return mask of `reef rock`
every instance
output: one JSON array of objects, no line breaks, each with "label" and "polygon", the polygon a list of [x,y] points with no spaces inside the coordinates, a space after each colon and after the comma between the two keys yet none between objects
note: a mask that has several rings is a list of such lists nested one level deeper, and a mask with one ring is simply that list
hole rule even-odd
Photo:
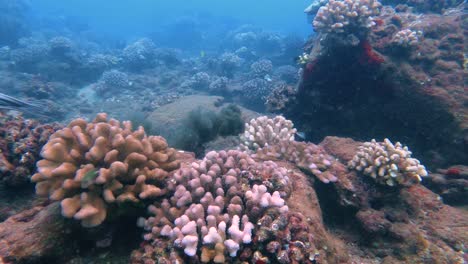
[{"label": "reef rock", "polygon": [[64,246],[72,239],[67,234],[68,222],[61,216],[59,203],[55,203],[44,207],[39,206],[29,209],[10,217],[5,221],[0,224],[0,263],[56,263],[59,258],[64,256],[72,248]]}]

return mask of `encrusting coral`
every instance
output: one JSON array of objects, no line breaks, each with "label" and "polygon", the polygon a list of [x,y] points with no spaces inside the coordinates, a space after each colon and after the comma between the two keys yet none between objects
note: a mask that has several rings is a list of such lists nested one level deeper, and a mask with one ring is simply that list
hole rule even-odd
[{"label": "encrusting coral", "polygon": [[35,120],[29,119],[25,119],[21,116],[14,117],[7,115],[0,114],[0,181],[11,187],[18,187],[23,186],[30,181],[30,176],[34,173],[36,161],[40,158],[39,153],[42,147],[53,133],[62,127],[58,123],[46,124],[42,124]]},{"label": "encrusting coral", "polygon": [[246,123],[244,133],[241,137],[241,142],[240,149],[253,152],[252,157],[264,160],[275,159],[282,159],[293,163],[297,166],[311,173],[325,183],[334,182],[338,179],[330,169],[335,159],[329,155],[319,146],[312,143],[300,142],[295,141],[295,137],[296,130],[293,126],[292,121],[288,120],[281,116],[277,116],[272,119],[265,116],[261,116]]},{"label": "encrusting coral", "polygon": [[412,152],[405,146],[398,142],[394,144],[388,139],[384,139],[384,142],[376,142],[374,139],[370,142],[366,142],[361,146],[359,148],[352,160],[348,162],[348,167],[361,171],[375,179],[378,183],[393,186],[397,184],[407,184],[420,182],[424,176],[428,174],[424,166],[420,164],[419,160],[411,157]]},{"label": "encrusting coral", "polygon": [[285,199],[290,193],[290,184],[287,169],[280,167],[273,162],[256,163],[247,153],[235,150],[217,152],[213,151],[208,153],[203,160],[194,162],[188,166],[182,168],[173,175],[170,188],[175,193],[169,198],[150,206],[149,211],[152,216],[146,219],[140,218],[139,225],[149,232],[143,238],[152,244],[158,245],[160,240],[169,239],[176,248],[183,249],[185,254],[192,257],[201,252],[200,258],[201,262],[226,263],[226,257],[236,257],[243,244],[249,244],[253,241],[257,220],[267,214],[273,216],[286,215],[288,208],[285,204]]},{"label": "encrusting coral", "polygon": [[75,119],[65,128],[54,133],[41,151],[42,160],[37,163],[38,172],[32,176],[32,181],[36,182],[36,193],[61,202],[63,216],[80,220],[82,225],[86,227],[92,227],[101,224],[106,218],[109,204],[126,202],[137,203],[144,199],[158,197],[166,193],[164,180],[170,172],[180,167],[180,163],[176,158],[176,151],[168,146],[164,138],[157,136],[146,136],[144,129],[140,127],[133,132],[130,121],[120,122],[114,119],[107,120],[106,114],[98,114],[94,121],[89,123],[82,119]]}]

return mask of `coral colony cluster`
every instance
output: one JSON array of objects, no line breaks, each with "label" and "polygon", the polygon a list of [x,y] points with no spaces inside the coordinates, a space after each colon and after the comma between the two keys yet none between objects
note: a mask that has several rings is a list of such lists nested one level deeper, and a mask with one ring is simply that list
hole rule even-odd
[{"label": "coral colony cluster", "polygon": [[421,181],[423,177],[428,175],[428,174],[424,166],[420,164],[419,160],[411,157],[412,152],[405,146],[398,142],[394,145],[389,139],[385,139],[384,142],[377,142],[374,140],[367,142],[360,146],[358,151],[352,160],[348,164],[350,168],[358,170],[375,179],[378,183],[393,186],[400,184],[416,183]]},{"label": "coral colony cluster", "polygon": [[[192,261],[204,263],[225,263],[239,260],[257,263],[311,263],[321,258],[314,236],[319,234],[310,234],[308,221],[313,221],[299,212],[292,210],[288,203],[292,196],[294,171],[274,161],[285,161],[309,172],[325,183],[337,181],[336,173],[346,173],[346,167],[326,152],[323,147],[293,140],[296,130],[292,122],[281,116],[270,118],[262,115],[246,124],[238,150],[209,151],[203,159],[182,163],[175,149],[169,148],[163,137],[146,135],[142,127],[132,131],[131,123],[108,119],[105,114],[99,114],[91,123],[81,119],[73,120],[67,127],[57,131],[44,146],[41,153],[43,160],[38,161],[38,172],[31,178],[36,184],[37,194],[47,196],[52,200],[61,201],[62,216],[80,221],[83,227],[95,227],[109,219],[108,215],[117,211],[121,203],[149,205],[147,209],[148,215],[140,217],[136,224],[144,230],[142,248],[131,255],[134,263],[154,263],[158,260],[177,262]],[[399,143],[393,144],[387,139],[381,143],[374,141],[364,143],[349,162],[349,167],[373,178],[380,184],[410,186],[419,182],[427,173],[419,161],[411,157],[411,152]]]},{"label": "coral colony cluster", "polygon": [[65,128],[54,133],[41,152],[42,159],[37,163],[38,173],[32,176],[32,181],[36,182],[36,191],[38,195],[47,196],[52,200],[61,201],[62,211],[63,216],[80,220],[82,225],[86,227],[91,227],[99,225],[106,219],[108,208],[111,204],[128,202],[137,203],[142,199],[155,198],[165,194],[164,179],[168,176],[168,172],[178,168],[179,162],[176,158],[176,151],[168,147],[166,142],[163,138],[156,136],[147,137],[142,127],[132,132],[131,122],[120,122],[113,119],[107,121],[106,114],[99,114],[93,122],[89,123],[82,119],[77,119],[73,121]]},{"label": "coral colony cluster", "polygon": [[347,33],[358,30],[366,30],[375,25],[372,17],[379,15],[382,5],[376,0],[331,0],[324,6],[320,7],[313,22],[313,26],[317,32]]}]

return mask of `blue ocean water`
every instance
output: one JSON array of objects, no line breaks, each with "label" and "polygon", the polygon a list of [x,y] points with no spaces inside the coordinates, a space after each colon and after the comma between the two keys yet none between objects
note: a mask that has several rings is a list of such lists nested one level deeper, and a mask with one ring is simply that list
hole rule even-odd
[{"label": "blue ocean water", "polygon": [[66,17],[73,17],[77,23],[86,24],[92,29],[102,34],[109,34],[116,36],[129,38],[142,36],[160,29],[165,25],[183,17],[197,16],[202,19],[201,23],[205,23],[206,28],[199,28],[204,31],[215,30],[225,30],[240,24],[250,24],[267,29],[287,33],[294,33],[306,36],[312,31],[310,24],[306,24],[306,18],[300,14],[309,3],[305,0],[284,1],[278,0],[269,1],[265,0],[253,1],[243,0],[237,1],[191,0],[186,1],[180,0],[171,1],[151,0],[128,1],[124,0],[109,1],[77,0],[64,1],[52,0],[31,1],[32,14],[48,18],[52,20],[59,20]]}]

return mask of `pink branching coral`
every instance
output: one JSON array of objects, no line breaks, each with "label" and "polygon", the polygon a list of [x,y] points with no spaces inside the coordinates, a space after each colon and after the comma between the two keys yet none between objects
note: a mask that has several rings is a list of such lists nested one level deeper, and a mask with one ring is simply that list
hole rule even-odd
[{"label": "pink branching coral", "polygon": [[146,136],[144,129],[140,126],[136,131],[132,131],[131,123],[127,121],[122,123],[113,119],[107,120],[106,114],[98,114],[94,121],[89,123],[82,119],[75,119],[65,128],[54,133],[42,150],[41,154],[44,159],[37,162],[38,172],[31,178],[36,183],[36,191],[38,195],[47,196],[53,200],[61,201],[62,211],[63,216],[80,220],[82,225],[86,227],[92,227],[101,224],[106,218],[109,204],[126,202],[137,203],[144,199],[160,197],[166,193],[165,186],[165,179],[169,173],[179,167],[179,162],[176,158],[176,151],[168,146],[164,138],[156,136]]},{"label": "pink branching coral", "polygon": [[228,258],[233,258],[239,256],[238,252],[244,247],[253,246],[253,238],[257,225],[257,220],[267,215],[274,219],[282,215],[285,220],[288,209],[284,202],[290,191],[288,170],[272,162],[256,163],[247,153],[235,150],[228,151],[209,152],[204,159],[182,168],[173,175],[169,189],[175,192],[170,197],[149,207],[150,218],[140,218],[139,225],[149,232],[143,237],[151,244],[150,249],[167,239],[177,249],[183,249],[186,256],[193,257],[199,257],[202,262],[224,263],[229,262]]}]

